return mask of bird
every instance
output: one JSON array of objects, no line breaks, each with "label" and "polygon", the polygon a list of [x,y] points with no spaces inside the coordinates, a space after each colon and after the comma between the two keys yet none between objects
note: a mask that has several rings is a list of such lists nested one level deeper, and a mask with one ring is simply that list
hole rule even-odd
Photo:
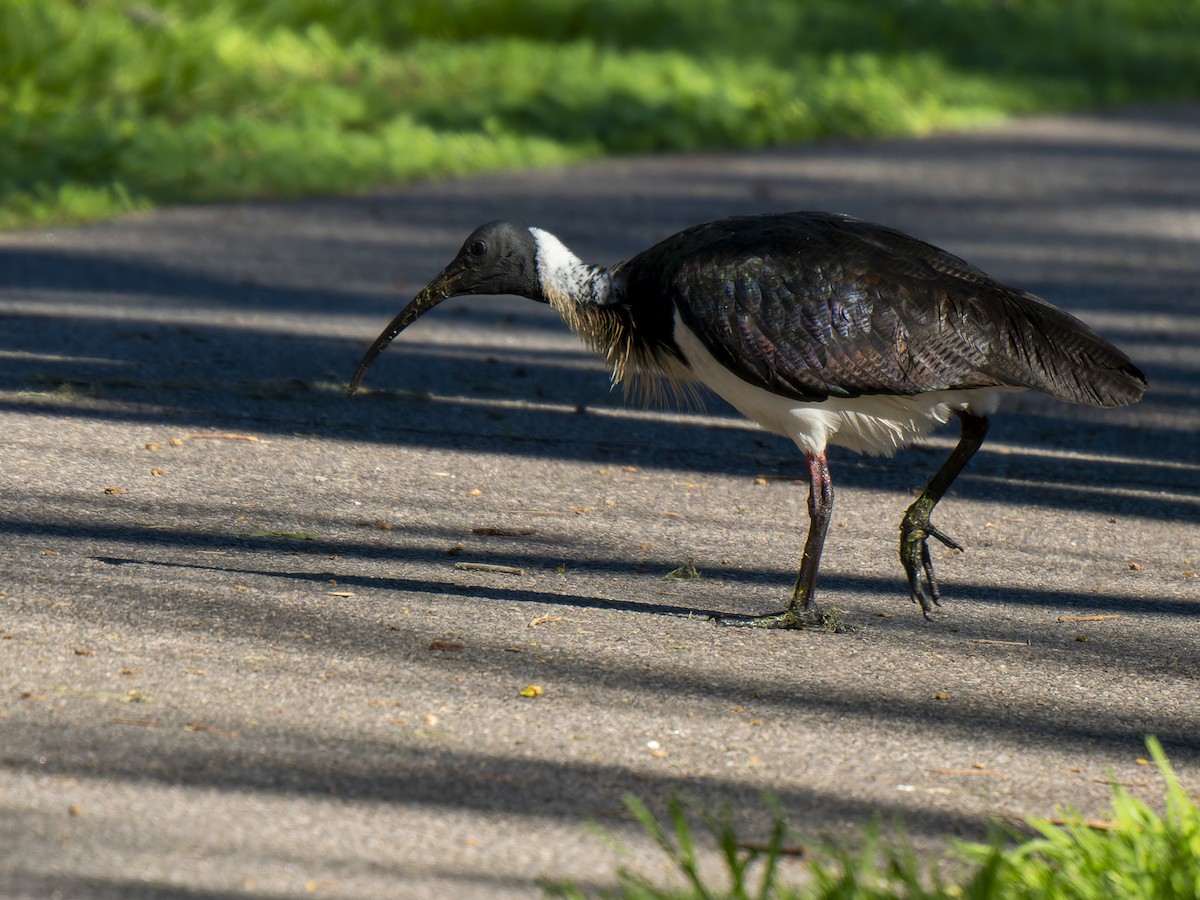
[{"label": "bird", "polygon": [[768,615],[718,615],[718,624],[771,628],[803,628],[830,624],[816,600],[817,575],[833,508],[833,488],[826,453],[830,444],[868,455],[890,455],[955,417],[960,424],[960,440],[901,519],[899,553],[910,597],[928,620],[942,600],[928,539],[962,551],[962,546],[932,523],[933,510],[982,443],[1004,393],[1033,389],[1061,401],[1105,408],[1138,403],[1147,387],[1146,376],[1125,354],[1077,319],[1033,294],[999,281],[955,255],[899,230],[837,213],[800,211],[725,218],[689,227],[612,266],[587,264],[547,230],[496,220],[469,234],[454,259],[401,310],[367,350],[347,387],[353,395],[374,360],[400,332],[448,297],[467,295],[517,295],[550,305],[567,327],[611,366],[613,383],[651,400],[666,392],[685,397],[698,386],[709,389],[762,428],[792,440],[807,461],[809,523],[796,579],[786,608]]}]

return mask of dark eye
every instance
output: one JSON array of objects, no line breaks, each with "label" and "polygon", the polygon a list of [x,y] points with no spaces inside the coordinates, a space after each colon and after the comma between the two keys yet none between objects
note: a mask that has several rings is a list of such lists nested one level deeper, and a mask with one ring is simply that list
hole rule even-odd
[{"label": "dark eye", "polygon": [[471,242],[467,248],[470,255],[478,257],[483,256],[487,250],[487,245],[485,241],[477,239]]}]

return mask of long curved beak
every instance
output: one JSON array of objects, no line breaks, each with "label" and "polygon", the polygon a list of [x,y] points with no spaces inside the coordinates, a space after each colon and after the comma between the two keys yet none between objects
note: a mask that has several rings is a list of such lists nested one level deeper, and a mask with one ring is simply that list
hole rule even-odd
[{"label": "long curved beak", "polygon": [[348,395],[353,395],[358,388],[368,369],[382,352],[395,337],[418,318],[444,300],[455,295],[454,288],[459,272],[448,267],[416,295],[389,324],[377,338],[362,358],[348,386]]}]

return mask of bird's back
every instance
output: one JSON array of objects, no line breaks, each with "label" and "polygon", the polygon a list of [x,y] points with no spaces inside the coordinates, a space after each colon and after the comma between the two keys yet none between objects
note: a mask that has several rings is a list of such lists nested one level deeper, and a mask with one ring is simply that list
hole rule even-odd
[{"label": "bird's back", "polygon": [[682,321],[724,366],[750,383],[798,400],[995,387],[1032,388],[1066,401],[1113,407],[1138,401],[1145,389],[1145,377],[1128,357],[1075,318],[1028,293],[1000,283],[954,255],[893,229],[827,213],[797,213],[731,218],[686,229],[621,264],[614,272],[620,298],[636,326],[639,316],[661,317],[663,299],[669,298]]}]

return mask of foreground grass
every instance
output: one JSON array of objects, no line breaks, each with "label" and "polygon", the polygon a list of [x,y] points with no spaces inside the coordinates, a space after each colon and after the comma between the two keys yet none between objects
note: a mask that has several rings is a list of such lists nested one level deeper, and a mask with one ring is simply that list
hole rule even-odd
[{"label": "foreground grass", "polygon": [[[639,800],[627,798],[627,806],[672,862],[686,888],[665,889],[633,871],[619,871],[619,889],[601,895],[632,900],[747,900],[752,897],[785,900],[880,900],[887,898],[942,898],[1064,900],[1091,898],[1130,898],[1134,900],[1186,900],[1200,897],[1200,809],[1180,786],[1158,742],[1151,737],[1146,744],[1166,784],[1163,816],[1114,783],[1110,823],[1089,823],[1073,813],[1059,823],[1031,818],[1027,823],[1037,836],[1014,844],[1000,835],[990,844],[958,844],[947,863],[962,876],[947,881],[938,863],[925,863],[902,837],[889,842],[881,839],[878,829],[867,829],[862,847],[853,850],[828,842],[810,856],[806,886],[783,885],[778,864],[788,844],[789,830],[781,815],[777,815],[767,842],[749,848],[738,836],[729,816],[701,815],[705,829],[714,841],[725,870],[718,884],[702,873],[687,805],[675,799],[668,805],[669,823],[661,823]],[[573,885],[548,887],[550,895],[581,900],[587,895]]]},{"label": "foreground grass", "polygon": [[0,15],[0,227],[104,216],[157,203],[358,191],[419,178],[509,167],[550,165],[603,154],[778,144],[828,135],[908,134],[989,121],[1014,113],[1200,96],[1200,5],[1192,0],[918,0],[885,4],[861,0],[755,0],[293,0],[5,0]]}]

